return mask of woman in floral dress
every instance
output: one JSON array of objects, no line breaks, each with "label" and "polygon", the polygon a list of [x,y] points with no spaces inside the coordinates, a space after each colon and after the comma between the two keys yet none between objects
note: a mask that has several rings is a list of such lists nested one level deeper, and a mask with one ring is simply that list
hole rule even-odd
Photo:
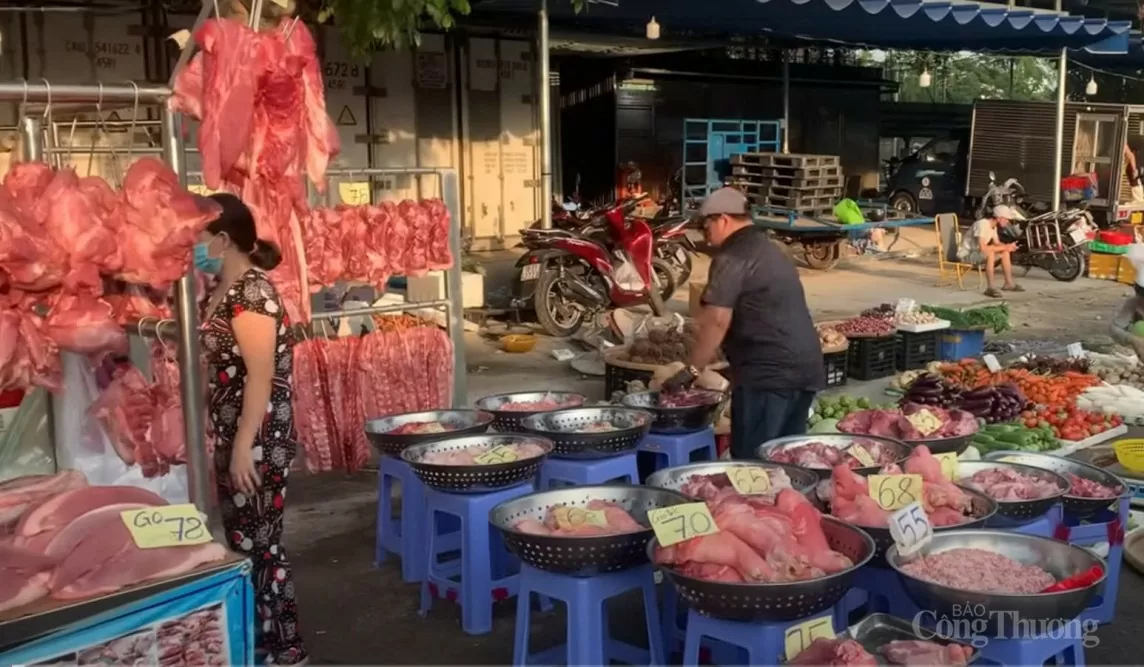
[{"label": "woman in floral dress", "polygon": [[282,257],[274,244],[258,239],[252,213],[236,196],[219,193],[211,197],[222,206],[222,215],[205,229],[194,249],[195,267],[218,278],[202,316],[202,340],[209,371],[209,412],[217,438],[214,459],[218,498],[230,547],[252,561],[260,649],[269,665],[299,665],[308,659],[298,626],[294,581],[286,552],[282,544],[284,503],[290,465],[297,449],[292,414],[292,333],[279,294],[264,273],[277,265]]}]

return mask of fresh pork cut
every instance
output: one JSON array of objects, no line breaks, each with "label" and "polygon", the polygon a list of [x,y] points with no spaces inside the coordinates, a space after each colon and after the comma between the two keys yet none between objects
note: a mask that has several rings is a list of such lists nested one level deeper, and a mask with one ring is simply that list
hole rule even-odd
[{"label": "fresh pork cut", "polygon": [[[941,472],[940,463],[923,444],[913,449],[910,456],[904,463],[905,473],[922,475],[923,481],[923,506],[933,526],[950,526],[965,523],[972,511],[971,501],[964,491],[944,477]],[[890,511],[882,509],[869,494],[867,478],[857,475],[848,465],[842,464],[835,467],[832,473],[830,499],[831,514],[845,521],[861,526],[884,528],[888,525]],[[901,470],[896,464],[882,468],[882,474],[902,474]]]},{"label": "fresh pork cut", "polygon": [[15,529],[24,513],[30,508],[57,494],[86,486],[87,482],[82,473],[74,470],[66,470],[53,475],[24,476],[0,483],[0,537],[7,535]]},{"label": "fresh pork cut", "polygon": [[856,640],[849,638],[817,638],[799,654],[786,661],[786,665],[801,665],[819,667],[875,667],[878,663],[875,657],[871,654]]},{"label": "fresh pork cut", "polygon": [[1037,594],[1058,581],[1054,576],[1039,566],[1023,564],[1009,557],[995,552],[974,548],[958,548],[920,557],[901,565],[901,570],[913,577],[959,590],[990,593],[1015,594]]},{"label": "fresh pork cut", "polygon": [[57,565],[57,559],[17,546],[0,543],[0,612],[28,604],[46,596],[49,592],[48,585],[52,569]]},{"label": "fresh pork cut", "polygon": [[892,664],[907,667],[960,667],[966,665],[974,652],[973,648],[954,643],[948,644],[939,644],[933,641],[917,640],[894,640],[880,647],[879,652]]},{"label": "fresh pork cut", "polygon": [[[532,519],[526,519],[516,522],[513,527],[519,532],[557,537],[593,537],[637,532],[648,529],[639,523],[624,509],[616,503],[592,499],[584,508],[561,506],[549,509],[543,522]],[[585,509],[590,512],[602,512],[603,522],[586,521]]]},{"label": "fresh pork cut", "polygon": [[1045,498],[1061,492],[1062,488],[1050,480],[1019,472],[1009,467],[999,466],[995,468],[981,470],[969,477],[958,480],[962,485],[978,490],[1001,502],[1015,502]]},{"label": "fresh pork cut", "polygon": [[168,504],[163,498],[148,490],[131,486],[85,486],[52,496],[31,508],[24,513],[15,529],[16,543],[20,546],[43,554],[54,536],[74,520],[92,510],[105,506],[124,503],[158,506]]}]

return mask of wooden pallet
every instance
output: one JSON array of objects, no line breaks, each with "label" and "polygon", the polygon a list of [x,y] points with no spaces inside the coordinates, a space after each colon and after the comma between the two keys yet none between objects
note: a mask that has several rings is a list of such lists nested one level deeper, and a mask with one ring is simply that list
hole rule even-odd
[{"label": "wooden pallet", "polygon": [[838,167],[841,159],[837,156],[801,154],[767,153],[745,153],[732,156],[730,161],[734,165],[755,165],[763,167],[811,168],[818,167]]},{"label": "wooden pallet", "polygon": [[822,186],[814,185],[794,187],[783,184],[771,183],[760,183],[738,180],[729,182],[729,184],[744,191],[774,197],[782,197],[831,196],[841,199],[843,189],[840,184],[826,185]]},{"label": "wooden pallet", "polygon": [[736,181],[757,184],[765,184],[798,188],[805,187],[843,187],[844,179],[840,172],[840,168],[836,167],[793,170],[783,170],[787,173],[777,173],[771,168],[761,168],[765,173],[758,173],[760,168],[740,165],[733,168],[732,175]]}]

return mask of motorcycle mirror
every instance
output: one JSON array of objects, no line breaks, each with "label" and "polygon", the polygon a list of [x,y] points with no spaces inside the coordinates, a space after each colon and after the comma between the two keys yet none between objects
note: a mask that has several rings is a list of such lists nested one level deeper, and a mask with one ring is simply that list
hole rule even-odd
[{"label": "motorcycle mirror", "polygon": [[570,213],[575,212],[579,209],[578,205],[574,202],[563,202],[562,206],[564,210]]}]

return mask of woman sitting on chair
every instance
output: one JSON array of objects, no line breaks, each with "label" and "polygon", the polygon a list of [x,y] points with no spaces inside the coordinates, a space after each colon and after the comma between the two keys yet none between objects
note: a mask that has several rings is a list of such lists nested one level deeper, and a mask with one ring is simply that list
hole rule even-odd
[{"label": "woman sitting on chair", "polygon": [[993,217],[977,220],[963,237],[958,252],[959,261],[976,266],[984,265],[987,288],[984,293],[988,297],[1001,298],[1001,294],[995,287],[995,274],[996,264],[1000,261],[1004,278],[1003,291],[1020,292],[1025,290],[1013,281],[1011,255],[1016,249],[1016,243],[1003,243],[999,235],[999,230],[1008,226],[1011,220],[1024,220],[1023,214],[1007,205],[994,206]]}]

